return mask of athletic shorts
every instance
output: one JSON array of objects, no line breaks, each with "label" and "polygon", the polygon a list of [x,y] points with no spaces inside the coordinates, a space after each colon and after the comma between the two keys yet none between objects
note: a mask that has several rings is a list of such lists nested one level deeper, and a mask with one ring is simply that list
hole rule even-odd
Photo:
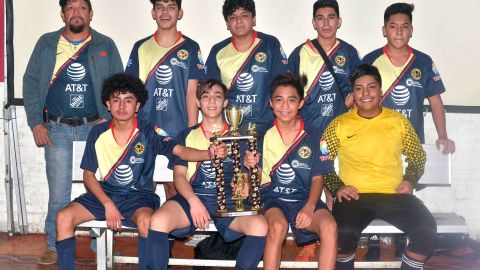
[{"label": "athletic shorts", "polygon": [[[155,211],[160,206],[160,198],[154,192],[140,191],[139,190],[135,191],[132,190],[125,194],[106,194],[113,202],[123,217],[122,221],[122,225],[136,228],[136,224],[131,221],[131,218],[137,209],[144,207],[148,207]],[[73,200],[73,202],[79,203],[95,216],[95,220],[106,220],[105,215],[105,209],[101,202],[91,193],[87,192]]]},{"label": "athletic shorts", "polygon": [[[270,199],[264,202],[263,210],[266,212],[269,209],[274,208],[278,208],[282,211],[285,216],[290,227],[295,240],[300,245],[308,244],[314,241],[318,240],[318,235],[314,232],[312,232],[306,229],[297,229],[295,226],[297,216],[300,211],[303,207],[307,201],[297,201],[291,202],[285,201],[278,199]],[[326,205],[322,200],[318,200],[315,207],[315,211],[322,209],[328,209]]]},{"label": "athletic shorts", "polygon": [[[208,204],[207,208],[209,212],[210,216],[213,220],[217,230],[224,239],[225,242],[230,242],[241,238],[244,234],[231,230],[229,227],[231,223],[234,219],[234,217],[216,217],[216,210],[214,204]],[[190,211],[190,206],[188,202],[179,193],[173,197],[168,199],[177,202],[181,206],[187,217],[191,225],[185,228],[172,231],[170,234],[175,237],[180,238],[185,237],[194,233],[197,228],[193,224],[193,220]],[[204,205],[207,205],[204,198],[201,196],[199,197]]]}]

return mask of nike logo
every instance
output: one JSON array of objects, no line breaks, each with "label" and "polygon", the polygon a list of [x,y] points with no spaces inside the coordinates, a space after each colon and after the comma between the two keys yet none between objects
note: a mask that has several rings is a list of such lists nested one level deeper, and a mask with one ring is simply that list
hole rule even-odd
[{"label": "nike logo", "polygon": [[351,135],[347,135],[347,139],[350,139],[357,135],[358,134],[355,134]]},{"label": "nike logo", "polygon": [[60,52],[56,54],[57,56],[63,53],[64,52]]}]

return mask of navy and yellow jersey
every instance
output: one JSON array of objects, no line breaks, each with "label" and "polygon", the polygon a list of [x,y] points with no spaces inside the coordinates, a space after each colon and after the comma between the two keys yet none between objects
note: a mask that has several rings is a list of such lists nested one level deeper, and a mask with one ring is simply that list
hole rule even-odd
[{"label": "navy and yellow jersey", "polygon": [[384,95],[381,101],[382,106],[388,107],[404,114],[411,122],[421,142],[424,143],[424,124],[423,109],[424,99],[433,96],[443,93],[445,89],[438,70],[431,58],[427,55],[410,47],[410,54],[407,60],[403,66],[399,67],[394,66],[391,62],[386,47],[376,50],[366,55],[362,61],[375,66],[379,69],[382,79],[382,87]]},{"label": "navy and yellow jersey", "polygon": [[[382,111],[378,116],[369,119],[359,116],[356,109],[350,111],[335,118],[329,125],[323,135],[327,139],[331,159],[339,158],[339,175],[329,173],[325,178],[325,186],[334,194],[342,185],[350,185],[356,187],[360,193],[396,193],[397,186],[404,180],[410,181],[414,187],[423,173],[426,155],[412,126],[405,116],[391,109],[382,107]],[[403,170],[402,155],[406,156],[406,160],[408,164],[404,175]]]},{"label": "navy and yellow jersey", "polygon": [[320,130],[316,128],[304,125],[303,120],[299,117],[301,124],[301,129],[294,141],[291,145],[284,145],[281,133],[274,120],[274,126],[267,130],[263,140],[259,145],[260,152],[262,153],[262,160],[259,166],[263,168],[262,173],[261,184],[262,200],[277,199],[288,201],[303,201],[308,199],[311,183],[313,177],[323,175],[334,170],[332,161],[330,159],[327,145]]},{"label": "navy and yellow jersey", "polygon": [[97,113],[97,109],[89,64],[88,53],[91,37],[90,35],[83,41],[75,46],[62,35],[59,40],[57,48],[56,64],[53,73],[51,81],[45,101],[45,106],[50,114],[57,116],[61,116],[70,118],[75,117],[85,117]]},{"label": "navy and yellow jersey", "polygon": [[139,41],[134,44],[125,72],[132,75],[140,78],[145,84],[149,97],[146,103],[140,110],[138,114],[139,118],[148,120],[150,123],[161,127],[164,135],[175,136],[182,130],[188,127],[188,123],[186,103],[187,88],[189,80],[203,80],[205,77],[205,73],[203,60],[199,46],[195,41],[179,33],[178,39],[172,47],[168,48],[159,47],[155,34]]},{"label": "navy and yellow jersey", "polygon": [[[289,57],[289,70],[294,73],[307,76],[308,80],[307,84],[304,89],[305,95],[304,105],[300,112],[301,118],[313,126],[324,130],[328,124],[338,115],[347,111],[344,100],[351,92],[349,77],[354,68],[361,63],[357,51],[353,46],[342,40],[338,39],[335,44],[327,53],[339,82],[337,85],[334,78],[325,64],[321,55],[319,54],[310,40],[307,41],[296,48]],[[340,83],[341,89],[338,88]]]},{"label": "navy and yellow jersey", "polygon": [[[207,201],[212,201],[212,203],[206,203],[216,205],[217,191],[217,187],[215,170],[213,162],[211,160],[200,162],[188,162],[175,157],[169,166],[178,166],[176,165],[187,167],[187,179],[190,183],[195,194],[202,197]],[[207,150],[211,143],[206,137],[203,128],[202,123],[198,124],[182,131],[177,135],[176,141],[181,145],[201,150]],[[230,182],[233,175],[232,162],[232,158],[228,157],[223,160],[225,185],[227,195],[227,199],[231,198],[231,191]],[[229,134],[227,125],[225,124],[221,134],[224,136]]]},{"label": "navy and yellow jersey", "polygon": [[85,170],[92,172],[100,171],[100,183],[105,192],[110,194],[115,193],[126,193],[130,190],[144,190],[154,192],[153,187],[153,176],[155,165],[155,160],[157,155],[163,155],[169,158],[173,156],[172,152],[177,143],[173,138],[162,136],[156,133],[153,126],[144,121],[135,119],[136,124],[129,141],[125,146],[118,146],[115,140],[115,131],[111,121],[94,126],[87,139],[85,150],[80,167]]},{"label": "navy and yellow jersey", "polygon": [[213,46],[207,59],[206,65],[207,73],[207,78],[213,78],[222,81],[228,88],[227,96],[230,106],[235,104],[242,109],[244,117],[242,124],[243,128],[250,122],[257,124],[257,130],[261,133],[266,130],[267,123],[273,119],[273,114],[269,105],[269,87],[271,82],[274,77],[283,72],[287,71],[287,58],[277,38],[260,32],[255,32],[251,47],[247,52],[240,52],[236,49],[233,38],[228,38]]}]

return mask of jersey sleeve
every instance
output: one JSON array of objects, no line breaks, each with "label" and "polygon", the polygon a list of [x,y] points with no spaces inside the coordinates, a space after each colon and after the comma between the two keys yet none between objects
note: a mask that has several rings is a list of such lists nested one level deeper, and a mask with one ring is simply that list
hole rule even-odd
[{"label": "jersey sleeve", "polygon": [[334,171],[333,163],[330,157],[327,140],[320,134],[322,134],[319,129],[315,136],[314,143],[315,141],[316,145],[314,145],[314,159],[312,171],[312,176],[324,175],[330,172]]},{"label": "jersey sleeve", "polygon": [[426,98],[440,94],[446,91],[442,81],[439,71],[434,62],[430,59],[429,64],[431,64],[431,68],[427,67],[428,73],[424,76],[427,76],[426,88],[424,92],[424,98]]},{"label": "jersey sleeve", "polygon": [[126,66],[125,71],[126,74],[131,75],[138,78],[139,76],[139,59],[138,55],[139,43],[138,41],[133,47],[129,57],[129,59]]},{"label": "jersey sleeve", "polygon": [[272,61],[271,66],[272,74],[272,78],[276,77],[278,74],[286,72],[288,69],[288,60],[286,55],[280,43],[277,38],[272,38],[271,50],[272,52]]},{"label": "jersey sleeve", "polygon": [[217,46],[213,46],[211,50],[207,59],[205,67],[206,71],[206,79],[215,79],[221,81],[221,75],[219,67],[216,59],[216,55],[218,51]]},{"label": "jersey sleeve", "polygon": [[98,138],[99,134],[98,133],[98,127],[95,127],[95,128],[91,130],[87,138],[87,139],[84,152],[80,166],[81,169],[89,171],[94,173],[97,171],[98,167],[98,162],[96,153],[95,148],[95,143]]},{"label": "jersey sleeve", "polygon": [[426,154],[421,145],[417,135],[413,127],[408,120],[404,117],[402,117],[402,126],[404,126],[404,132],[402,140],[402,153],[406,158],[407,166],[405,170],[405,174],[403,180],[411,182],[414,188],[421,177],[423,175],[426,161]]},{"label": "jersey sleeve", "polygon": [[192,48],[190,52],[191,56],[189,71],[189,79],[192,79],[202,81],[205,79],[205,67],[204,62],[201,51],[197,43],[193,42]]},{"label": "jersey sleeve", "polygon": [[299,74],[300,58],[300,54],[299,54],[301,46],[299,46],[291,53],[288,59],[288,71],[299,75],[302,75],[300,74]]},{"label": "jersey sleeve", "polygon": [[[180,158],[174,155],[172,155],[172,156],[169,160],[168,168],[173,169],[174,166],[179,165],[187,167],[188,166],[188,162],[183,160]],[[176,140],[178,144],[179,145],[186,146],[186,138],[190,129],[187,129],[182,131],[177,135]]]},{"label": "jersey sleeve", "polygon": [[[340,140],[338,137],[338,132],[339,122],[337,117],[328,125],[324,133],[324,137],[326,141],[330,157],[331,162],[333,163],[338,154],[338,152],[340,145]],[[345,185],[335,171],[331,171],[325,175],[324,184],[334,197],[339,188]]]}]

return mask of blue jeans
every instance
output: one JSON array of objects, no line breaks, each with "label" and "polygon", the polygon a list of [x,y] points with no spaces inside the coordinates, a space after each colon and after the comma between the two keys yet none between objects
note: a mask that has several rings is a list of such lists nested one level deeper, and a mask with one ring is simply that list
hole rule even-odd
[{"label": "blue jeans", "polygon": [[46,171],[49,191],[48,210],[45,225],[45,230],[47,234],[48,249],[55,250],[56,242],[56,216],[59,211],[70,203],[71,199],[72,177],[72,163],[73,141],[80,140],[86,141],[90,128],[94,126],[94,122],[84,125],[76,127],[72,127],[64,124],[51,121],[45,124],[49,132],[50,140],[52,141],[53,147],[45,146],[45,151]]}]

